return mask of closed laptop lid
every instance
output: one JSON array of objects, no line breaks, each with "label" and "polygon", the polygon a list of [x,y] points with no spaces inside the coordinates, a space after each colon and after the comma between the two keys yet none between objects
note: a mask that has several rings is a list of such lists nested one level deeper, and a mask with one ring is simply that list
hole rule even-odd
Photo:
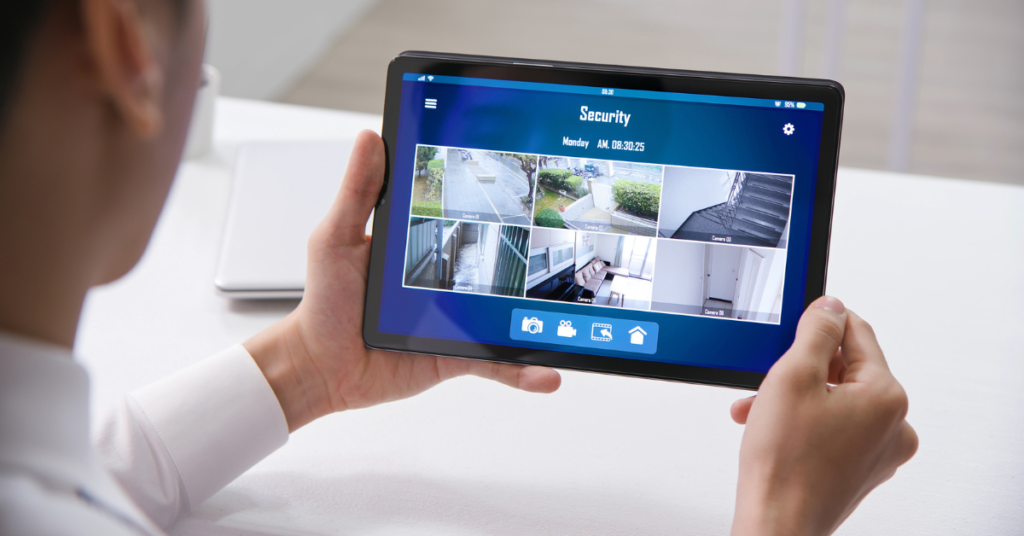
[{"label": "closed laptop lid", "polygon": [[[307,240],[314,228],[327,213],[339,190],[352,147],[352,141],[333,142],[260,143],[243,146],[237,159],[220,255],[215,278],[216,289],[234,298],[285,298],[302,296],[305,281]],[[372,227],[372,216],[367,226],[367,235]]]}]

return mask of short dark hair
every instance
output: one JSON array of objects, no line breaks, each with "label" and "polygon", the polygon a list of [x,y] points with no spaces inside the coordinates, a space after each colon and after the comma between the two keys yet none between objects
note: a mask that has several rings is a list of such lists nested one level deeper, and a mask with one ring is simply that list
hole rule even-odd
[{"label": "short dark hair", "polygon": [[16,0],[0,2],[0,126],[4,125],[4,119],[17,83],[29,42],[39,27],[45,12],[52,6],[53,0]]},{"label": "short dark hair", "polygon": [[[19,81],[24,59],[30,42],[38,30],[45,14],[58,0],[0,0],[0,130],[4,125],[14,92]],[[179,24],[183,20],[189,3],[187,0],[169,0],[174,9]]]}]

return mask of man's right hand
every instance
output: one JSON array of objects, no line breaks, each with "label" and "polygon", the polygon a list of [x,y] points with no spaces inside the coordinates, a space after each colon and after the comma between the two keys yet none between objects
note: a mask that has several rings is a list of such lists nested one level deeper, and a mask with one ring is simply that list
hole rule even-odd
[{"label": "man's right hand", "polygon": [[756,396],[735,402],[730,413],[737,423],[746,425],[740,452],[739,481],[732,535],[829,535],[848,517],[870,491],[893,476],[897,468],[914,456],[918,446],[917,434],[905,419],[909,403],[904,389],[892,375],[870,325],[834,298],[826,296],[815,301],[802,316],[793,346],[770,370]]}]

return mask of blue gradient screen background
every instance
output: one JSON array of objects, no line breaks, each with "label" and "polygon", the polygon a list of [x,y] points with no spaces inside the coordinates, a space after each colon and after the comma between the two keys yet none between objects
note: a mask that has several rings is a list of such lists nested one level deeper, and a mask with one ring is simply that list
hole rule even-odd
[{"label": "blue gradient screen background", "polygon": [[[765,373],[791,344],[803,305],[823,111],[657,100],[412,81],[403,81],[397,140],[390,186],[390,210],[379,325],[381,333],[576,353],[580,350],[561,345],[524,343],[508,337],[512,311],[517,308],[658,322],[660,329],[656,355],[592,350],[581,352],[623,358]],[[779,325],[697,316],[688,316],[516,298],[406,288],[402,286],[416,144],[423,144],[499,151],[788,174],[795,175],[781,321]],[[581,105],[600,111],[621,110],[632,115],[628,124],[582,122],[579,117]],[[597,139],[644,142],[645,152],[595,149]],[[561,145],[564,136],[592,141],[587,149]],[[424,109],[424,98],[437,99],[437,109]],[[785,136],[781,127],[788,122],[795,126],[794,135]],[[672,269],[658,264],[656,270]]]}]

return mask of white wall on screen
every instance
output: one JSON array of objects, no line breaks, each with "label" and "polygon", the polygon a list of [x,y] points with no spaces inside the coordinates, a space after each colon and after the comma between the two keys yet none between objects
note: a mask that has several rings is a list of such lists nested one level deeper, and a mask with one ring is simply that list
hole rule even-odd
[{"label": "white wall on screen", "polygon": [[[755,287],[755,298],[751,304],[751,310],[761,313],[771,313],[776,307],[776,299],[784,282],[787,250],[768,250],[758,249],[765,257],[765,262],[762,266],[763,278],[758,287]],[[762,314],[757,318],[763,318]],[[767,258],[770,253],[771,259]],[[766,269],[766,265],[771,266]]]},{"label": "white wall on screen", "polygon": [[610,235],[596,235],[596,244],[595,253],[603,261],[608,264],[614,263],[619,240],[620,236]]},{"label": "white wall on screen", "polygon": [[694,306],[703,306],[704,263],[705,245],[701,243],[670,240],[658,240],[657,245],[657,268],[654,275],[653,288],[653,299],[658,302]]},{"label": "white wall on screen", "polygon": [[727,201],[735,172],[719,170],[670,166],[665,168],[659,225],[660,236],[671,236],[693,212]]},{"label": "white wall on screen", "polygon": [[574,242],[575,234],[573,231],[565,230],[542,228],[534,227],[531,232],[531,249],[565,244]]}]

